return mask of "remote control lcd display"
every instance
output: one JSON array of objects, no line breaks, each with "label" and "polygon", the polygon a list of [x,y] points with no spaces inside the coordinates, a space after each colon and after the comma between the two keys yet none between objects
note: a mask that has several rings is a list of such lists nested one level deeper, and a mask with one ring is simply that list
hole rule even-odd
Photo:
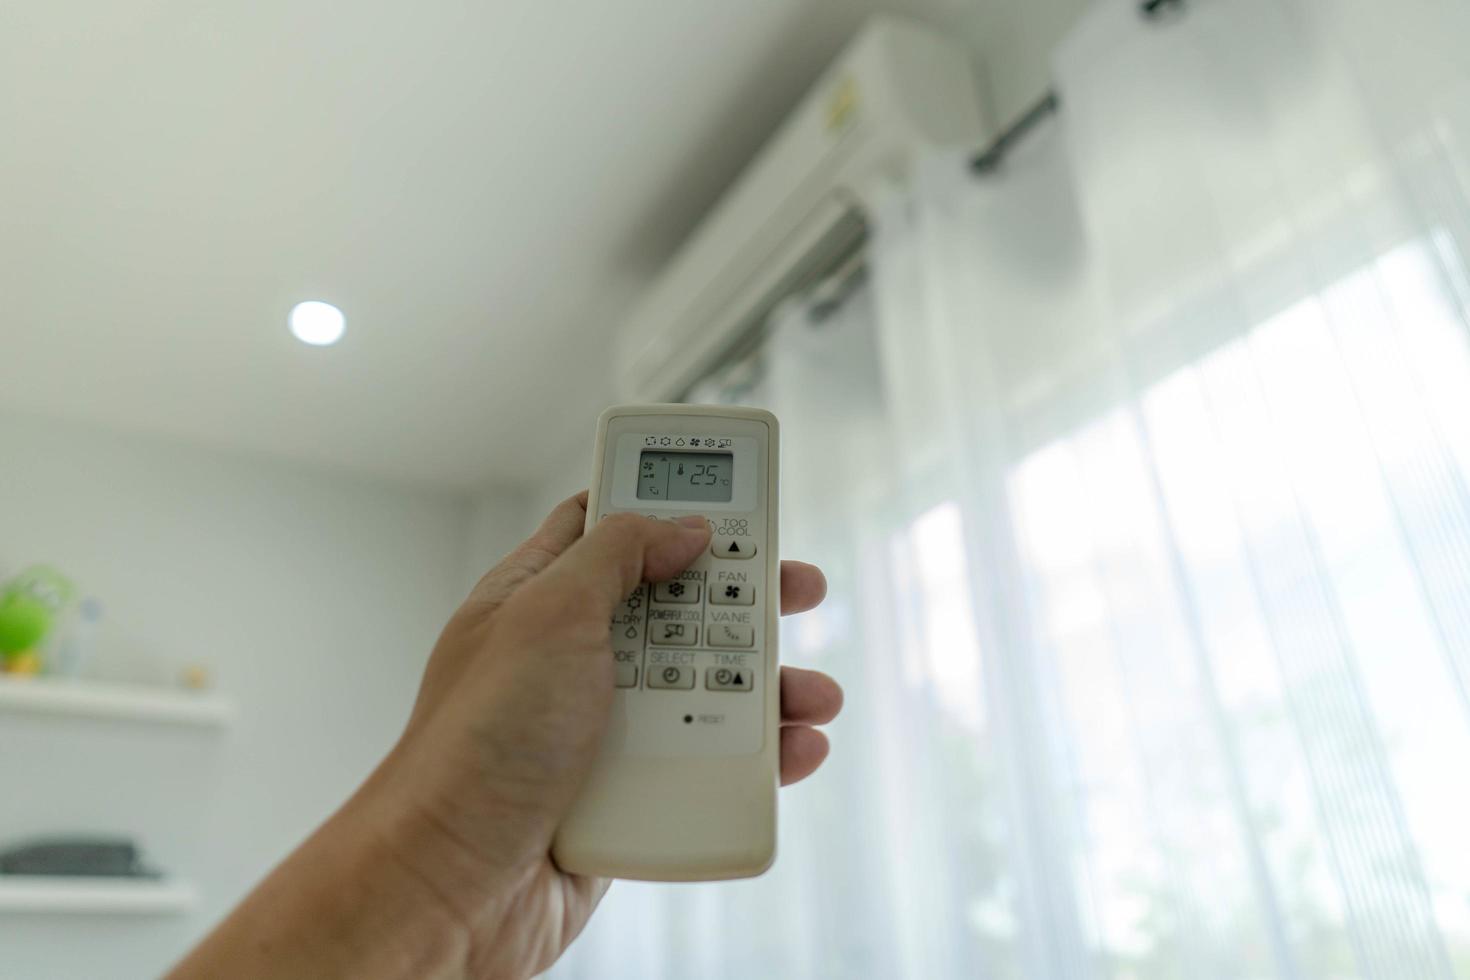
[{"label": "remote control lcd display", "polygon": [[636,498],[643,500],[664,500],[678,502],[730,502],[732,498],[733,453],[699,453],[646,451],[641,454]]}]

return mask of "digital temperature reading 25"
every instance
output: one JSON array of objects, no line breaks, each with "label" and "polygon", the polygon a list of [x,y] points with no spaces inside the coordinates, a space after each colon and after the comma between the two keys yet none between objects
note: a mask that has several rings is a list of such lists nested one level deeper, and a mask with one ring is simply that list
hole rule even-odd
[{"label": "digital temperature reading 25", "polygon": [[700,452],[661,452],[645,451],[641,454],[637,492],[638,499],[703,502],[731,502],[732,496],[733,454]]}]

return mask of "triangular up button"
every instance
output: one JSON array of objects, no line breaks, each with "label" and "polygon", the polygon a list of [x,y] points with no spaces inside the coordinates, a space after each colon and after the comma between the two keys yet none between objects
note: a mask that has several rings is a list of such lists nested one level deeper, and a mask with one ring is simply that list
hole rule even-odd
[{"label": "triangular up button", "polygon": [[711,545],[711,552],[717,558],[740,559],[747,559],[753,557],[757,551],[757,546],[752,537],[742,537],[738,538],[721,536],[716,538]]}]

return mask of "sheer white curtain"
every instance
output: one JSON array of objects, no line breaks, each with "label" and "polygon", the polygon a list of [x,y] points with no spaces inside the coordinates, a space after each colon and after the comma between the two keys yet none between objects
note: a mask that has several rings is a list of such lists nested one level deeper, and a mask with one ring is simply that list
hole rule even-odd
[{"label": "sheer white curtain", "polygon": [[1149,23],[1130,1],[1097,2],[1055,60],[1064,111],[989,177],[969,177],[960,160],[937,160],[889,198],[872,236],[869,280],[834,310],[784,309],[757,364],[735,367],[703,394],[771,405],[785,423],[784,551],[825,564],[834,586],[826,608],[789,626],[782,656],[835,673],[850,692],[827,771],[783,795],[782,857],[767,878],[728,886],[615,886],[601,917],[557,977],[1470,977],[1470,265],[1470,5],[1461,0],[1196,0],[1182,17]]}]

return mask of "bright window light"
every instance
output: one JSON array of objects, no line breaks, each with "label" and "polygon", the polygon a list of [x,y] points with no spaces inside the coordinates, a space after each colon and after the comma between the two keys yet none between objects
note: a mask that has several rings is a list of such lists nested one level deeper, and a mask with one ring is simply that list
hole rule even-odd
[{"label": "bright window light", "polygon": [[340,309],[328,303],[319,301],[308,301],[297,304],[291,311],[289,317],[290,330],[295,337],[307,344],[317,346],[328,346],[339,341],[345,330],[345,318]]}]

